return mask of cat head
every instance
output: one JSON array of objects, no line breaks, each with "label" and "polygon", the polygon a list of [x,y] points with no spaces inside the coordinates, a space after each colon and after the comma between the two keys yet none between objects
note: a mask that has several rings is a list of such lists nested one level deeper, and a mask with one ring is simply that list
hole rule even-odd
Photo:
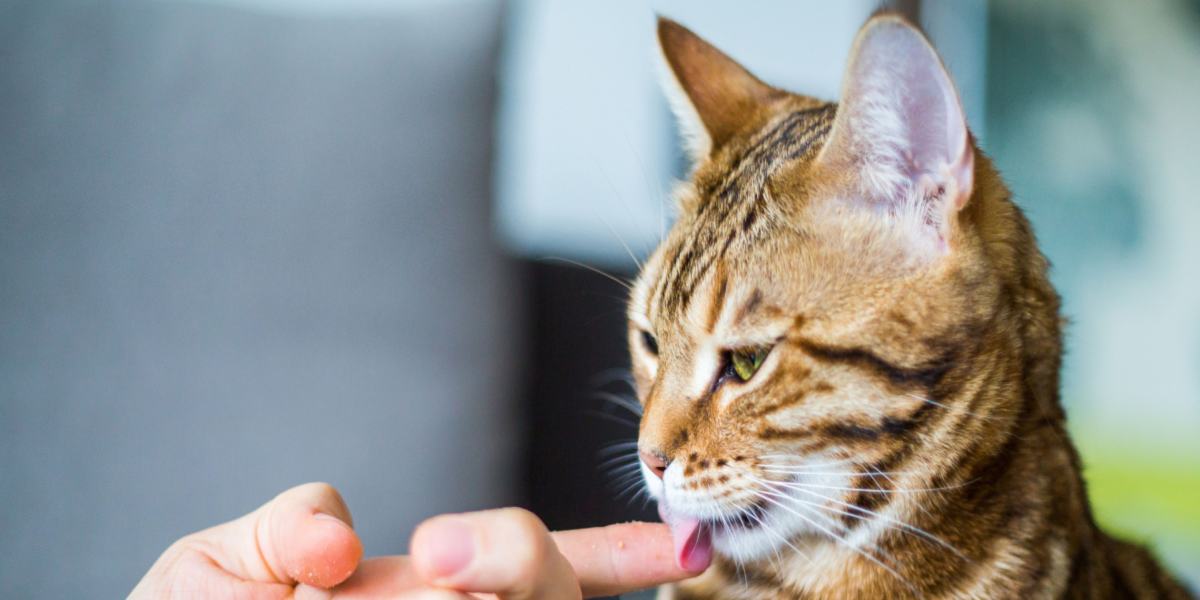
[{"label": "cat head", "polygon": [[979,197],[1001,193],[998,180],[980,165],[952,79],[926,37],[900,17],[882,13],[863,26],[853,45],[838,106],[774,88],[679,24],[660,18],[658,35],[669,77],[668,91],[693,162],[690,179],[677,190],[680,217],[635,281],[628,310],[632,365],[643,413],[638,438],[645,484],[675,533],[681,561],[696,566],[708,560],[708,547],[738,560],[755,560],[779,551],[799,535],[845,535],[848,517],[871,520],[870,496],[860,492],[881,477],[900,477],[893,466],[920,444],[955,375],[950,368],[966,344],[975,342],[1003,287],[988,249],[995,235],[981,233],[990,218]]}]

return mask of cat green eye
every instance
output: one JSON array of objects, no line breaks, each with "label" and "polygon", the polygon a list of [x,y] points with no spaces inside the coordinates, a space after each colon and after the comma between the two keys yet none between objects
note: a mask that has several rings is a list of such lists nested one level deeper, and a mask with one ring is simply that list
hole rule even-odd
[{"label": "cat green eye", "polygon": [[769,352],[769,348],[761,347],[755,348],[747,348],[729,351],[729,366],[741,381],[749,381],[761,366],[765,360]]}]

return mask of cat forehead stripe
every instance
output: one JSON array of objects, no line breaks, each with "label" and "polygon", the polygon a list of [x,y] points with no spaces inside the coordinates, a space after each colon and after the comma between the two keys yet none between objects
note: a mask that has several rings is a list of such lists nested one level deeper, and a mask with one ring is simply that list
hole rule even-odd
[{"label": "cat forehead stripe", "polygon": [[696,214],[693,234],[682,241],[656,289],[656,306],[673,313],[687,310],[696,286],[739,236],[749,236],[768,200],[766,186],[772,176],[786,165],[809,154],[830,132],[836,105],[827,105],[788,113],[770,123],[754,142],[735,159],[729,173],[713,189],[699,190],[703,200]]}]

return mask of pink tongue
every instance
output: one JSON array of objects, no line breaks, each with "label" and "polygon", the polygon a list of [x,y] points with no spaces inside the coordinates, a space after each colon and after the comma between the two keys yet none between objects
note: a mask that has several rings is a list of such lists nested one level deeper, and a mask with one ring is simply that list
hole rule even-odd
[{"label": "pink tongue", "polygon": [[712,561],[712,549],[710,532],[706,527],[702,527],[700,521],[692,518],[674,518],[666,520],[672,532],[675,554],[678,566],[689,572],[698,573],[706,569]]}]

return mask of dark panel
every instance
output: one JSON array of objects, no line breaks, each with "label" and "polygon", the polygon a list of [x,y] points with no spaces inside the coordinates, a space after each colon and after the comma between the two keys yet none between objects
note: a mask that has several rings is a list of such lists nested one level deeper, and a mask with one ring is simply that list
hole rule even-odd
[{"label": "dark panel", "polygon": [[[619,441],[633,441],[637,435],[634,415],[599,396],[606,392],[633,398],[630,386],[621,379],[628,375],[628,358],[625,344],[624,287],[600,275],[577,267],[540,263],[528,263],[530,312],[528,401],[525,479],[528,505],[554,529],[582,527],[635,519],[656,520],[652,504],[647,507],[641,495],[621,494],[618,482],[609,474],[614,464],[603,465],[602,449]],[[621,465],[630,463],[635,453],[626,447]]]}]

